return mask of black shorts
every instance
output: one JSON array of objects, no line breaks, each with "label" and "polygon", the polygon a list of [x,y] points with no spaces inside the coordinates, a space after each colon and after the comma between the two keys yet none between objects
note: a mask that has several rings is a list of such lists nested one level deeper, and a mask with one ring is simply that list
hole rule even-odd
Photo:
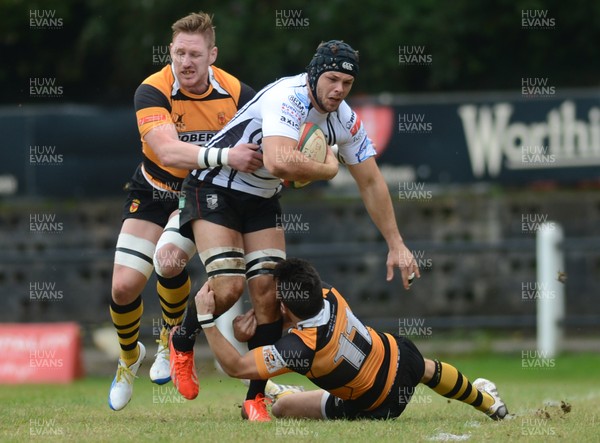
[{"label": "black shorts", "polygon": [[[133,218],[148,221],[163,227],[167,224],[169,217],[174,211],[178,210],[179,198],[179,193],[159,190],[150,185],[143,175],[140,163],[127,186],[128,194],[123,209],[122,220]],[[193,240],[193,236],[191,232],[184,229],[181,234]]]},{"label": "black shorts", "polygon": [[202,219],[228,228],[244,234],[270,228],[277,228],[281,215],[281,208],[278,195],[268,198],[260,197],[243,192],[214,185],[210,183],[199,181],[189,175],[184,181],[182,191],[182,196],[180,204],[180,226],[182,227],[194,220]]},{"label": "black shorts", "polygon": [[388,419],[400,416],[409,402],[424,373],[425,367],[423,358],[420,352],[412,342],[407,338],[394,335],[397,343],[400,360],[395,380],[387,397],[376,409],[369,411],[358,409],[351,401],[344,401],[332,395],[328,398],[324,408],[328,419]]}]

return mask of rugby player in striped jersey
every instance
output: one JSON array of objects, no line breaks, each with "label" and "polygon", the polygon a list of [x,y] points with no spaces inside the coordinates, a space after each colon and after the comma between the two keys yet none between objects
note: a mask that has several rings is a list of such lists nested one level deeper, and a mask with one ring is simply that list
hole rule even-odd
[{"label": "rugby player in striped jersey", "polygon": [[[184,182],[180,218],[182,230],[192,229],[197,248],[208,275],[209,284],[215,295],[217,316],[224,313],[240,298],[247,283],[258,325],[255,334],[248,343],[249,349],[272,344],[281,336],[282,328],[281,316],[276,302],[272,271],[276,264],[285,258],[284,231],[277,225],[282,213],[279,201],[283,180],[296,181],[329,180],[337,174],[339,163],[345,164],[357,184],[366,209],[388,245],[387,265],[387,281],[392,280],[395,269],[399,269],[404,288],[408,289],[411,276],[419,277],[418,265],[399,232],[388,187],[375,161],[376,151],[359,117],[345,101],[359,72],[358,52],[345,42],[333,40],[319,45],[305,73],[279,79],[259,91],[209,143],[209,147],[224,148],[241,143],[255,143],[260,146],[264,165],[253,172],[245,172],[226,165],[193,170]],[[199,388],[194,362],[193,347],[199,330],[194,304],[190,303],[181,327],[173,329],[171,342],[171,376],[176,387],[184,397],[191,399],[197,397]],[[329,149],[323,163],[310,160],[296,149],[301,125],[306,122],[316,123],[323,131],[329,145],[338,145],[337,155]],[[251,420],[269,420],[264,401],[265,381],[252,380],[242,408],[242,416]]]},{"label": "rugby player in striped jersey", "polygon": [[[198,318],[211,348],[224,371],[232,377],[256,379],[266,379],[292,371],[303,375],[322,389],[283,395],[273,405],[272,412],[277,417],[325,419],[390,419],[400,416],[410,401],[418,384],[423,383],[440,395],[466,403],[495,420],[503,420],[509,412],[498,394],[495,384],[481,377],[472,383],[451,364],[424,358],[411,340],[398,335],[379,332],[363,324],[353,313],[343,296],[334,288],[323,282],[314,267],[305,260],[291,258],[278,263],[273,272],[278,300],[283,314],[288,318],[292,325],[287,334],[273,344],[256,348],[244,355],[240,354],[214,326],[215,294],[206,283],[195,297]],[[249,310],[243,321],[234,321],[236,337],[243,340],[253,336],[256,323],[253,312]]]},{"label": "rugby player in striped jersey", "polygon": [[116,374],[109,392],[109,406],[114,410],[122,410],[132,398],[134,380],[146,353],[144,345],[138,341],[143,307],[142,292],[156,264],[157,288],[162,310],[162,324],[156,357],[150,371],[150,377],[157,385],[170,381],[170,371],[167,339],[169,329],[181,323],[190,291],[190,283],[185,264],[195,253],[195,243],[179,234],[178,201],[183,179],[191,169],[225,165],[250,173],[262,165],[262,156],[255,145],[245,143],[230,149],[208,148],[204,146],[217,131],[221,129],[254,94],[253,90],[228,73],[214,66],[217,55],[214,26],[210,15],[200,12],[181,18],[172,25],[173,38],[170,48],[171,63],[147,78],[136,90],[134,101],[143,157],[128,186],[128,196],[123,209],[123,223],[117,241],[112,281],[110,314],[118,335],[120,354]]}]

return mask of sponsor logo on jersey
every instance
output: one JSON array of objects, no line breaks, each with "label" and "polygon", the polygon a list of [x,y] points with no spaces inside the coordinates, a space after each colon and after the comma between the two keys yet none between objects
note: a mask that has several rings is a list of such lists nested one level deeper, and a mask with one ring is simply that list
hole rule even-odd
[{"label": "sponsor logo on jersey", "polygon": [[295,96],[304,107],[308,108],[310,104],[310,101],[308,95],[301,94],[297,91],[294,91]]},{"label": "sponsor logo on jersey", "polygon": [[296,118],[291,118],[284,116],[286,115],[281,115],[280,120],[280,122],[286,125],[299,131],[300,127],[300,120]]},{"label": "sponsor logo on jersey", "polygon": [[131,213],[135,213],[138,209],[140,204],[141,203],[139,199],[134,199],[131,204],[129,208],[129,212]]},{"label": "sponsor logo on jersey", "polygon": [[367,136],[365,132],[364,128],[361,130],[355,135],[354,135],[351,140],[353,144],[357,142],[363,138]]},{"label": "sponsor logo on jersey", "polygon": [[296,96],[294,95],[289,95],[288,98],[291,103],[292,104],[301,109],[305,107],[304,103]]},{"label": "sponsor logo on jersey", "polygon": [[282,107],[281,108],[282,112],[284,115],[292,117],[299,120],[302,118],[303,113],[299,111],[298,110],[298,109],[292,106],[287,103],[282,103]]},{"label": "sponsor logo on jersey", "polygon": [[198,145],[204,145],[208,143],[213,137],[216,131],[197,131],[193,132],[183,132],[178,134],[179,141],[181,141]]},{"label": "sponsor logo on jersey", "polygon": [[216,194],[208,194],[206,197],[206,201],[208,209],[215,210],[218,206],[218,195]]},{"label": "sponsor logo on jersey", "polygon": [[[362,124],[360,118],[354,111],[350,120],[347,124],[347,128],[350,129],[351,136],[355,136],[359,130]],[[353,121],[355,123],[352,125]]]},{"label": "sponsor logo on jersey", "polygon": [[356,117],[356,113],[353,111],[352,110],[351,116],[349,120],[346,124],[346,129],[350,129],[353,125],[355,121]]},{"label": "sponsor logo on jersey", "polygon": [[367,143],[368,139],[366,138],[365,138],[355,155],[357,159],[358,162],[363,162],[366,158],[366,156],[367,148],[369,144]]},{"label": "sponsor logo on jersey", "polygon": [[273,345],[263,347],[262,351],[263,355],[263,360],[268,371],[270,373],[276,372],[279,369],[285,367],[285,363],[281,359],[277,351]]},{"label": "sponsor logo on jersey", "polygon": [[138,119],[138,126],[142,126],[147,123],[163,121],[167,119],[166,115],[162,114],[160,115],[149,115]]},{"label": "sponsor logo on jersey", "polygon": [[183,119],[184,114],[173,113],[172,118],[173,121],[176,127],[177,131],[184,131],[186,128],[185,122],[184,124]]}]

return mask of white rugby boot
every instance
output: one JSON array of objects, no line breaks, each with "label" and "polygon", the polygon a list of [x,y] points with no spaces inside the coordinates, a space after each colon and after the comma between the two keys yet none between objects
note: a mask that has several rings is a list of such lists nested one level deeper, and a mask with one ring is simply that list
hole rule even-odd
[{"label": "white rugby boot", "polygon": [[494,383],[486,379],[478,378],[472,384],[475,388],[481,392],[484,392],[488,394],[494,399],[494,403],[485,414],[494,420],[502,420],[508,415],[508,411],[504,402],[503,402],[498,394],[496,386]]},{"label": "white rugby boot", "polygon": [[116,375],[111,385],[109,396],[109,404],[110,408],[116,411],[123,409],[128,404],[131,399],[133,391],[133,383],[139,368],[146,355],[146,351],[144,345],[140,342],[138,342],[139,352],[139,357],[135,363],[128,367],[125,364],[123,360],[119,359]]},{"label": "white rugby boot", "polygon": [[265,389],[265,397],[269,399],[274,403],[280,398],[286,395],[295,393],[304,392],[304,386],[278,384],[269,379],[267,382]]},{"label": "white rugby boot", "polygon": [[169,331],[164,326],[160,332],[160,337],[157,341],[158,345],[158,349],[155,355],[155,360],[150,369],[149,375],[152,382],[161,385],[171,381],[170,368],[170,354],[168,340]]}]

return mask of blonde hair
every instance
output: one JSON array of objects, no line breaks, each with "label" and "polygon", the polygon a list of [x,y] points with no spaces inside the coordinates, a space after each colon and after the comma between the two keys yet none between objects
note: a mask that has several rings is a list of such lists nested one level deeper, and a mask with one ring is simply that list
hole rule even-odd
[{"label": "blonde hair", "polygon": [[209,48],[212,48],[215,44],[216,37],[215,36],[215,28],[212,22],[213,16],[203,12],[196,13],[192,13],[178,20],[172,25],[173,35],[173,40],[178,33],[199,33],[204,35]]}]

